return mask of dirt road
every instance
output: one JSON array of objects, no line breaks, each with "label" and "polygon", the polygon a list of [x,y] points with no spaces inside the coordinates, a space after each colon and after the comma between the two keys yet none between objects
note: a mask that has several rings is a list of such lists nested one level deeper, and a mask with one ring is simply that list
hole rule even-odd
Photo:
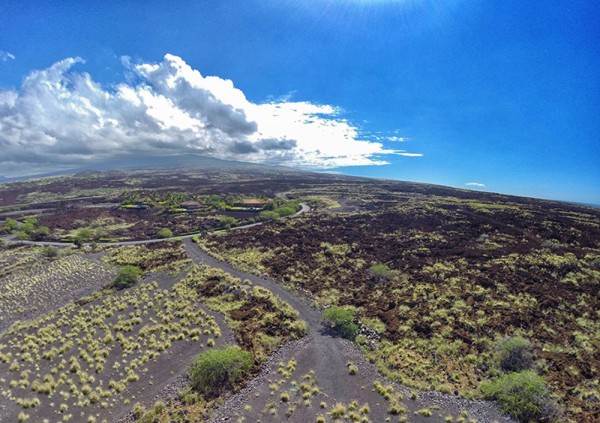
[{"label": "dirt road", "polygon": [[[313,371],[326,401],[331,404],[338,402],[349,403],[354,400],[370,404],[369,418],[374,422],[383,421],[389,416],[386,401],[378,394],[373,391],[373,385],[376,380],[384,381],[371,364],[365,361],[362,354],[351,342],[323,333],[322,326],[321,312],[315,309],[304,299],[289,291],[275,281],[237,270],[225,262],[216,259],[205,252],[189,239],[185,239],[184,244],[187,253],[194,262],[221,269],[237,278],[250,280],[253,284],[267,289],[296,309],[309,328],[307,339],[295,342],[283,348],[284,352],[278,356],[277,360],[287,361],[293,357],[297,360],[297,375],[303,375]],[[274,414],[265,412],[265,404],[272,402],[273,398],[269,393],[269,387],[275,375],[276,365],[271,363],[265,365],[261,373],[249,384],[249,388],[227,398],[223,405],[217,409],[212,421],[230,420],[243,416],[248,421],[274,422],[287,421],[314,421],[315,416],[320,410],[316,410],[311,407],[300,407],[288,418],[283,418],[282,413]],[[468,412],[470,416],[480,422],[510,422],[511,420],[501,415],[492,403],[481,401],[469,401],[452,396],[432,392],[420,394],[416,400],[403,400],[411,416],[410,421],[419,422],[429,422],[444,421],[444,417],[448,415],[458,416],[463,410]],[[431,408],[437,410],[435,416],[425,417],[413,413],[424,408]],[[349,375],[347,364],[348,360],[360,367],[357,375]],[[407,398],[410,392],[404,387],[396,386],[396,390]]]}]

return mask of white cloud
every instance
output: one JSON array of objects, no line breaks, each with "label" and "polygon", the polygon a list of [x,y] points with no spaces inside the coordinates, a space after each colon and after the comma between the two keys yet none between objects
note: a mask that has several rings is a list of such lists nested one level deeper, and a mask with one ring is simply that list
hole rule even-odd
[{"label": "white cloud", "polygon": [[385,138],[388,139],[386,140],[393,142],[404,142],[408,141],[408,138],[404,137],[394,136],[389,136]]},{"label": "white cloud", "polygon": [[407,157],[423,157],[423,154],[419,153],[400,152],[399,153],[398,151],[397,155],[399,155]]},{"label": "white cloud", "polygon": [[16,59],[15,55],[7,51],[0,50],[0,61],[5,62],[6,62],[10,60],[14,60]]},{"label": "white cloud", "polygon": [[292,101],[287,97],[261,104],[250,102],[232,81],[213,76],[203,76],[179,57],[167,54],[162,62],[133,64],[126,56],[121,62],[132,72],[126,82],[108,89],[95,82],[88,73],[74,71],[72,67],[84,61],[79,58],[67,58],[45,69],[31,72],[25,79],[20,89],[0,91],[0,166],[5,174],[20,174],[56,166],[67,166],[93,160],[102,160],[131,155],[160,155],[194,153],[229,159],[304,167],[327,168],[342,166],[388,164],[382,157],[391,153],[412,157],[422,154],[386,149],[382,142],[361,139],[358,128],[342,117],[339,108],[300,101]]},{"label": "white cloud", "polygon": [[482,183],[476,182],[469,182],[464,184],[467,186],[478,187],[482,188],[486,187],[486,185]]}]

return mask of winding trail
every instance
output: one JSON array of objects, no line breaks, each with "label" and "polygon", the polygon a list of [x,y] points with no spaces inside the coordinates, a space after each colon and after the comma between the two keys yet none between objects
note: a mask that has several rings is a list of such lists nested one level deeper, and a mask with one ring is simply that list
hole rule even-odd
[{"label": "winding trail", "polygon": [[[384,381],[372,364],[368,363],[354,344],[346,340],[323,333],[321,312],[313,308],[306,299],[300,297],[273,280],[240,271],[232,267],[229,263],[216,259],[208,254],[189,238],[184,240],[183,245],[189,257],[196,263],[201,263],[224,271],[237,278],[250,280],[254,285],[267,289],[297,310],[301,319],[307,323],[308,333],[306,339],[292,342],[290,347],[278,359],[285,361],[293,357],[297,360],[297,374],[302,375],[313,370],[324,394],[332,402],[342,402],[349,403],[355,399],[362,403],[371,403],[370,419],[374,422],[384,421],[389,416],[387,404],[376,406],[386,402],[380,395],[372,391],[373,383],[377,380]],[[471,401],[435,392],[427,392],[420,395],[417,400],[404,400],[411,416],[410,422],[443,422],[443,418],[436,415],[428,417],[414,415],[414,411],[433,406],[439,407],[439,413],[444,417],[449,414],[457,416],[465,409],[480,422],[512,422],[509,418],[502,416],[492,403],[484,401]],[[249,387],[227,398],[222,406],[217,409],[211,421],[230,421],[237,417],[244,416],[247,421],[280,422],[283,416],[271,415],[263,412],[263,403],[256,396],[258,392],[268,392],[269,377],[273,377],[273,365],[266,365],[256,378],[249,383]],[[287,421],[314,421],[315,410],[300,407]],[[352,376],[348,374],[347,361],[353,361],[360,369],[359,373]],[[396,391],[408,396],[409,390],[397,384]],[[251,403],[253,409],[247,410],[240,405]],[[273,401],[266,394],[266,401]]]}]

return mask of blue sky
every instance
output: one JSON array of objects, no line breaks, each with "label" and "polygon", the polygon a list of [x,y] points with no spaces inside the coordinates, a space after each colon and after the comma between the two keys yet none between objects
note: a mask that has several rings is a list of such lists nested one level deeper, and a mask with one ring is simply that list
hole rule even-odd
[{"label": "blue sky", "polygon": [[[254,0],[224,1],[183,2],[28,2],[4,1],[0,6],[0,147],[0,175],[71,166],[79,160],[105,159],[120,154],[157,154],[195,151],[222,157],[340,171],[349,174],[425,182],[520,195],[600,204],[600,29],[600,3],[595,1],[373,0]],[[151,134],[153,127],[165,131],[160,139]],[[36,130],[16,129],[23,120]],[[86,61],[57,64],[76,56]],[[130,131],[146,124],[135,137]],[[181,84],[173,87],[173,74]],[[203,78],[214,74],[219,80]]]}]

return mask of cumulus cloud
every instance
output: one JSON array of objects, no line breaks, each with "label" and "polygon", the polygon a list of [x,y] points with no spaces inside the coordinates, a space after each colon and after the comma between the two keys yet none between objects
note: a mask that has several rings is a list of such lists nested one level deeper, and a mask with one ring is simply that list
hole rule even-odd
[{"label": "cumulus cloud", "polygon": [[7,51],[0,50],[0,61],[5,62],[6,62],[10,60],[14,60],[16,59],[15,55]]},{"label": "cumulus cloud", "polygon": [[469,182],[464,185],[469,186],[482,188],[486,187],[486,185],[482,183],[476,182]]},{"label": "cumulus cloud", "polygon": [[91,75],[73,68],[85,62],[79,58],[66,58],[45,69],[31,72],[18,90],[0,90],[0,166],[6,175],[24,173],[59,166],[77,165],[83,162],[142,155],[170,155],[191,153],[236,160],[303,167],[324,168],[353,165],[386,165],[385,155],[421,156],[414,153],[387,149],[382,142],[361,139],[358,128],[342,117],[339,109],[333,106],[293,100],[287,97],[260,104],[251,102],[231,81],[214,76],[204,76],[179,57],[167,54],[160,63],[132,63],[127,57],[122,61],[132,74],[128,81],[107,88],[94,81]]}]

